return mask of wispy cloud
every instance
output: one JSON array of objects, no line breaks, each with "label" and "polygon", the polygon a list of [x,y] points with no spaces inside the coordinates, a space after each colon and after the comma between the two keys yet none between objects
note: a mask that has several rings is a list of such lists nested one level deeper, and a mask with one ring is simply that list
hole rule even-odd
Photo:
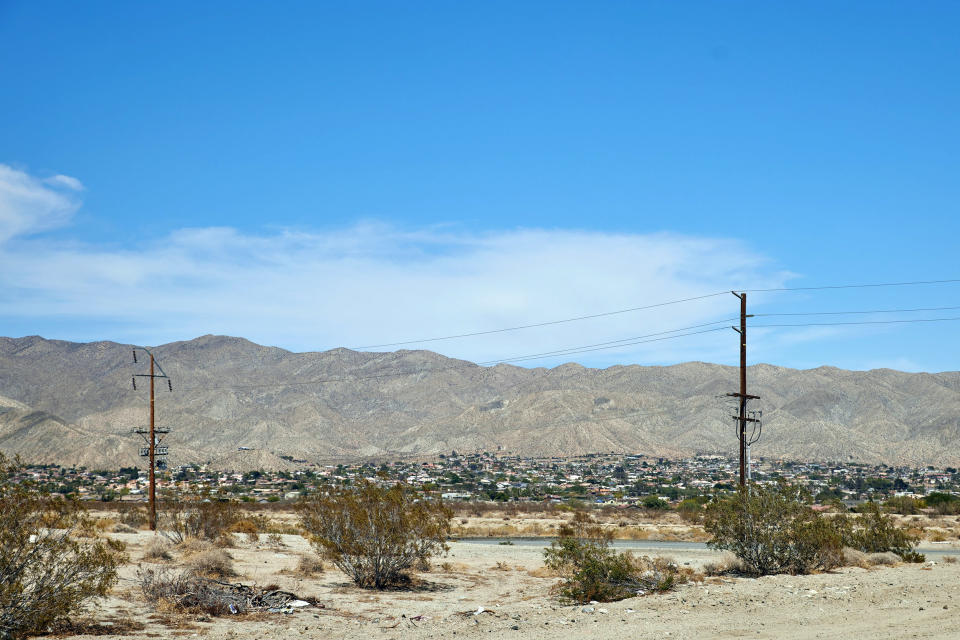
[{"label": "wispy cloud", "polygon": [[65,224],[80,206],[80,199],[76,196],[83,188],[82,183],[75,178],[63,175],[55,175],[44,179],[35,177],[7,165],[0,164],[0,244],[17,236],[27,235],[51,229]]},{"label": "wispy cloud", "polygon": [[[99,247],[55,244],[40,238],[21,238],[1,246],[0,314],[50,327],[50,318],[68,318],[72,324],[57,331],[65,339],[114,338],[152,344],[209,333],[225,333],[298,350],[377,344],[520,325],[684,298],[744,285],[779,286],[788,276],[772,269],[767,260],[733,240],[668,234],[621,234],[571,230],[521,229],[475,233],[446,228],[402,229],[385,224],[367,223],[326,233],[292,231],[249,233],[231,228],[178,229],[160,242],[130,250],[106,250]],[[593,320],[460,340],[408,345],[479,361],[631,337],[734,316],[736,302],[729,296]],[[731,348],[717,333],[525,364],[533,365],[572,360],[593,364],[716,359]],[[119,329],[110,336],[90,336],[83,327],[107,323]]]}]

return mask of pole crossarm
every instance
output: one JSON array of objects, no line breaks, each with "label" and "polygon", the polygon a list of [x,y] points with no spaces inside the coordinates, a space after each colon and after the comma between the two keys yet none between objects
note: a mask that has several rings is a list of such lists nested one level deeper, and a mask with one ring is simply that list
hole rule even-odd
[{"label": "pole crossarm", "polygon": [[747,352],[747,327],[746,320],[753,315],[746,313],[747,298],[747,292],[730,291],[740,302],[740,326],[730,327],[740,335],[739,392],[725,395],[738,398],[738,415],[733,417],[737,420],[739,448],[739,482],[741,487],[746,487],[749,471],[748,467],[749,445],[758,440],[757,427],[754,428],[750,438],[747,437],[746,428],[747,423],[755,423],[760,426],[760,419],[748,417],[747,406],[748,400],[757,400],[759,396],[747,394],[747,366],[746,362]]}]

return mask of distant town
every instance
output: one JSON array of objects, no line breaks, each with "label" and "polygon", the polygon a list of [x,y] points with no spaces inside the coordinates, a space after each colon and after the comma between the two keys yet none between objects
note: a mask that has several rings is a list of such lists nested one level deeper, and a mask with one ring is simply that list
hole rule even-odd
[{"label": "distant town", "polygon": [[[380,484],[405,483],[452,501],[536,502],[599,504],[661,508],[735,488],[739,472],[738,461],[713,454],[677,460],[639,455],[594,454],[569,458],[528,458],[487,453],[461,454],[454,452],[427,460],[324,465],[289,459],[302,467],[295,470],[230,472],[197,464],[176,467],[156,472],[161,494],[206,492],[251,503],[292,501],[322,486],[349,485],[365,480]],[[784,480],[805,487],[819,504],[854,504],[868,499],[921,498],[933,492],[960,494],[960,474],[956,468],[920,467],[779,461],[754,458],[750,469],[752,480],[762,483]],[[145,501],[147,474],[136,466],[114,470],[60,467],[56,465],[25,465],[19,475],[49,492],[89,501]]]}]

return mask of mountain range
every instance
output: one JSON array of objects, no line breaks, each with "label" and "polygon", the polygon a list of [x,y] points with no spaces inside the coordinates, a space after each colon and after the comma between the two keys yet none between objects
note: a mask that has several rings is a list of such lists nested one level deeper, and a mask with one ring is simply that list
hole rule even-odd
[{"label": "mountain range", "polygon": [[[200,463],[235,469],[296,467],[299,461],[321,462],[365,458],[384,459],[483,450],[533,456],[559,456],[612,452],[674,457],[706,453],[736,455],[737,443],[729,393],[738,389],[738,369],[699,361],[667,366],[617,366],[597,370],[570,363],[553,368],[487,367],[425,351],[359,352],[346,349],[301,353],[258,345],[241,338],[210,335],[151,348],[172,382],[172,393],[161,378],[157,386],[156,425],[168,429],[169,464]],[[761,396],[750,408],[762,411],[762,435],[752,450],[756,457],[943,466],[960,464],[960,372],[908,373],[891,370],[851,371],[829,367],[801,370],[759,364],[748,367],[749,393]],[[75,343],[34,337],[0,338],[0,451],[31,461],[102,468],[144,465],[137,451],[144,441],[132,431],[148,424],[148,378],[138,378],[135,391],[130,377],[149,372],[142,350],[134,365],[131,346],[110,342]]]}]

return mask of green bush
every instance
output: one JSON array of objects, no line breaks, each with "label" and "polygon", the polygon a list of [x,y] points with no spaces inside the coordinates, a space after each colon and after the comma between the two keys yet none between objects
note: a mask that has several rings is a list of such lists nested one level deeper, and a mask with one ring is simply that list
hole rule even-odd
[{"label": "green bush", "polygon": [[560,589],[561,596],[575,602],[599,601],[604,602],[614,601],[650,592],[666,591],[688,579],[687,573],[683,573],[672,563],[661,558],[636,557],[628,553],[616,553],[610,547],[612,534],[593,523],[589,515],[582,512],[576,512],[572,521],[561,528],[559,538],[544,551],[545,565],[566,578]]},{"label": "green bush", "polygon": [[96,526],[77,503],[56,498],[40,493],[27,484],[13,479],[18,467],[0,454],[0,638],[17,638],[43,632],[54,622],[78,612],[86,600],[106,594],[117,578],[117,569],[126,560],[122,544],[99,537]]},{"label": "green bush", "polygon": [[953,515],[960,514],[960,497],[948,493],[938,492],[932,492],[924,498],[925,505],[932,508],[940,515]]},{"label": "green bush", "polygon": [[642,500],[641,504],[643,508],[653,510],[666,510],[670,507],[669,503],[658,497],[659,496],[649,495]]},{"label": "green bush", "polygon": [[704,500],[697,498],[687,498],[680,502],[677,507],[677,511],[680,517],[685,521],[691,523],[698,523],[702,522],[704,509],[703,506]]},{"label": "green bush", "polygon": [[858,505],[859,518],[838,517],[833,522],[840,534],[844,545],[866,553],[892,552],[909,562],[921,562],[925,559],[923,555],[914,552],[918,539],[903,528],[896,526],[891,516],[883,513],[877,503],[871,501]]},{"label": "green bush", "polygon": [[741,562],[743,572],[755,575],[786,573],[801,574],[820,569],[825,570],[838,566],[842,560],[842,537],[833,522],[810,508],[808,496],[797,487],[783,483],[773,486],[752,485],[747,489],[740,489],[734,495],[717,499],[706,507],[704,515],[704,529],[713,536],[707,545],[733,552]]},{"label": "green bush", "polygon": [[408,581],[407,571],[416,565],[425,563],[430,556],[448,549],[446,540],[450,533],[452,513],[441,501],[428,500],[411,489],[398,484],[388,489],[365,482],[356,487],[336,489],[327,494],[318,494],[300,502],[297,507],[303,528],[307,531],[315,548],[346,574],[359,586],[381,589]]},{"label": "green bush", "polygon": [[922,501],[906,496],[896,496],[886,501],[883,506],[886,511],[903,515],[912,515],[919,514],[923,505]]}]

